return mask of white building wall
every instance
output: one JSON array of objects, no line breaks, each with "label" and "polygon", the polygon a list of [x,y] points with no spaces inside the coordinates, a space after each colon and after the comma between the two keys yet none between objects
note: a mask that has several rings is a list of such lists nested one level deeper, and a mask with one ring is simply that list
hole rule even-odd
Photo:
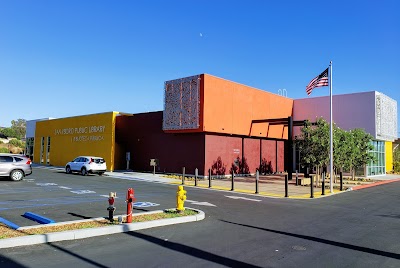
[{"label": "white building wall", "polygon": [[376,92],[376,101],[375,105],[376,115],[376,138],[382,140],[393,141],[397,139],[397,121],[398,123],[397,116],[397,102],[382,93]]},{"label": "white building wall", "polygon": [[[339,95],[333,95],[333,120],[336,124],[339,127],[346,130],[357,128],[361,128],[375,137],[375,92],[367,92],[361,93]],[[323,117],[328,122],[330,122],[330,97],[328,96],[299,99],[294,100],[293,115],[293,120],[308,120],[314,123],[319,117]],[[300,128],[296,128],[294,131],[294,135],[298,135],[300,132]]]},{"label": "white building wall", "polygon": [[[348,130],[358,128],[362,128],[368,133],[372,135],[374,139],[379,140],[394,141],[397,137],[397,102],[389,97],[379,92],[373,91],[339,95],[333,95],[333,120],[336,125],[344,130]],[[328,122],[330,122],[330,96],[299,99],[294,100],[293,115],[294,120],[308,120],[314,123],[318,117],[322,117]],[[294,128],[294,135],[300,134],[300,128]]]},{"label": "white building wall", "polygon": [[56,118],[41,118],[43,119],[27,120],[26,123],[26,138],[34,138],[35,136],[36,122],[41,121],[54,119]]}]

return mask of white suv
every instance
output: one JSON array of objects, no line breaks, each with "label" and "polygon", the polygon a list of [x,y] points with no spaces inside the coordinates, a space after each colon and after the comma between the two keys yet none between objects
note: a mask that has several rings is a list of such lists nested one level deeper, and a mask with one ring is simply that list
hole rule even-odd
[{"label": "white suv", "polygon": [[85,176],[89,173],[103,175],[106,170],[106,163],[104,159],[100,157],[88,156],[79,156],[72,161],[67,163],[65,167],[65,170],[67,174],[71,174],[73,172],[79,172],[84,176]]}]

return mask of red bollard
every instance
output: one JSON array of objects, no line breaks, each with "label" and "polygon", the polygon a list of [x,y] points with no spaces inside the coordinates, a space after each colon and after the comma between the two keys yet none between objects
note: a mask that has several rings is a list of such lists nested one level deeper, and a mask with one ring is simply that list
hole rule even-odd
[{"label": "red bollard", "polygon": [[132,206],[134,205],[131,203],[137,199],[134,196],[134,192],[133,188],[129,188],[127,192],[126,203],[127,201],[127,216],[126,221],[127,223],[131,223],[132,221]]}]

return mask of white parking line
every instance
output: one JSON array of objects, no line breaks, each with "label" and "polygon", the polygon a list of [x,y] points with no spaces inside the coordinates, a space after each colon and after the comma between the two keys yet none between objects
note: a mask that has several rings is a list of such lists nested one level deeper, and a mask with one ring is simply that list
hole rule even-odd
[{"label": "white parking line", "polygon": [[79,190],[75,191],[69,191],[76,194],[82,194],[97,193],[95,191],[87,190]]},{"label": "white parking line", "polygon": [[263,200],[256,199],[248,198],[237,196],[224,196],[232,199],[241,199],[250,201],[254,201],[259,202]]},{"label": "white parking line", "polygon": [[54,183],[36,183],[36,185],[41,186],[55,186],[58,184]]}]

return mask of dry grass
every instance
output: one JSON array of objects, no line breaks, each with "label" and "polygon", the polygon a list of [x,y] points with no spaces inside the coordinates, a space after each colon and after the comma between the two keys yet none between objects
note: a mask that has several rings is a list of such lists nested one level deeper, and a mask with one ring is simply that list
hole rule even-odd
[{"label": "dry grass", "polygon": [[[42,225],[41,227],[23,230],[16,230],[9,228],[4,224],[0,223],[0,239],[10,238],[31,235],[44,234],[48,233],[65,231],[81,229],[93,228],[109,226],[114,225],[118,225],[117,219],[112,223],[104,219],[105,220],[94,221],[96,220],[77,223],[70,223],[63,225],[58,225],[54,226],[50,225]],[[132,222],[142,222],[162,219],[179,217],[184,216],[196,215],[198,212],[191,210],[187,209],[181,213],[177,213],[175,210],[167,210],[161,213],[133,216]],[[126,222],[125,216],[123,219],[123,223]]]},{"label": "dry grass", "polygon": [[0,148],[6,148],[10,152],[14,154],[19,154],[23,152],[23,149],[15,146],[11,144],[0,143]]}]

